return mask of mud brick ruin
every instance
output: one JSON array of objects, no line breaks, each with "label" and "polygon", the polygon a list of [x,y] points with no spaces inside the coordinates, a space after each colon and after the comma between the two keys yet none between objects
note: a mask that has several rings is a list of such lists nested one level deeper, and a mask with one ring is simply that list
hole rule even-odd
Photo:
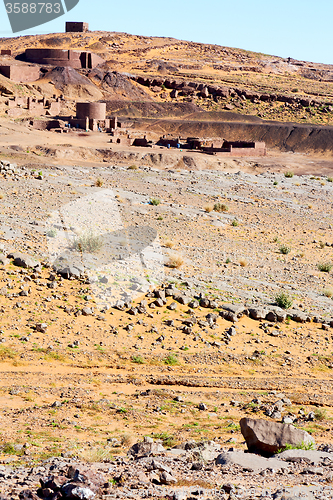
[{"label": "mud brick ruin", "polygon": [[88,23],[84,22],[66,22],[65,29],[66,32],[86,32],[89,30],[89,26]]},{"label": "mud brick ruin", "polygon": [[71,67],[75,69],[91,69],[105,61],[102,58],[93,53],[84,51],[80,52],[72,50],[50,49],[44,49],[33,48],[25,50],[25,59],[27,62],[31,62],[35,64],[48,65],[64,67]]},{"label": "mud brick ruin", "polygon": [[11,56],[12,54],[11,50],[9,49],[1,49],[0,51],[0,55],[6,55]]},{"label": "mud brick ruin", "polygon": [[40,78],[40,69],[38,66],[11,64],[13,65],[4,65],[0,66],[0,74],[13,81],[19,83],[34,82]]},{"label": "mud brick ruin", "polygon": [[[188,137],[187,139],[175,138],[163,136],[158,140],[157,145],[166,147],[188,149],[197,150],[209,154],[217,154],[221,156],[235,156],[239,157],[252,155],[253,156],[266,156],[266,146],[264,142],[227,141],[221,138],[210,140],[202,138],[192,137]],[[133,144],[136,145],[143,145],[141,144]]]},{"label": "mud brick ruin", "polygon": [[60,98],[53,97],[55,98],[53,100],[44,98],[42,99],[38,99],[34,97],[15,97],[12,99],[8,99],[7,103],[8,108],[7,113],[9,116],[20,116],[23,110],[29,110],[35,116],[47,115],[52,116],[59,116],[61,109],[61,103]]},{"label": "mud brick ruin", "polygon": [[96,131],[100,129],[110,129],[110,120],[106,118],[106,103],[94,102],[76,102],[76,117],[69,120],[70,125],[82,129]]}]

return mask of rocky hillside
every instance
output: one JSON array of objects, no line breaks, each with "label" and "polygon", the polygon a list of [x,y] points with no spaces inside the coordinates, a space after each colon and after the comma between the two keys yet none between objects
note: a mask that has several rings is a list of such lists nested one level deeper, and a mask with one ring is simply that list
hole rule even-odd
[{"label": "rocky hillside", "polygon": [[103,93],[105,97],[128,99],[138,101],[177,102],[193,102],[203,109],[213,111],[230,110],[243,115],[255,115],[266,119],[306,123],[333,124],[333,66],[288,59],[226,47],[183,41],[170,38],[147,37],[111,32],[70,33],[9,38],[0,40],[1,47],[12,49],[14,56],[20,56],[27,47],[34,47],[91,50],[106,59],[105,65],[96,71],[84,72]]}]

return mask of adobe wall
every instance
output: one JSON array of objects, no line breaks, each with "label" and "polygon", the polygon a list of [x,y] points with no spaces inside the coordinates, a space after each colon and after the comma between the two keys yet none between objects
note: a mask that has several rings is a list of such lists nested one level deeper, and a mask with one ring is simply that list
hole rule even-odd
[{"label": "adobe wall", "polygon": [[11,56],[12,55],[12,51],[9,49],[1,49],[0,51],[0,55],[7,55]]},{"label": "adobe wall", "polygon": [[71,67],[75,69],[85,68],[90,69],[105,61],[102,58],[90,52],[82,52],[70,50],[52,49],[38,49],[33,48],[25,50],[25,57],[26,61],[38,64],[43,64],[64,67]]},{"label": "adobe wall", "polygon": [[68,32],[87,32],[89,29],[89,24],[85,22],[66,22],[65,27],[65,31]]},{"label": "adobe wall", "polygon": [[106,116],[106,103],[95,103],[97,102],[89,103],[81,103],[77,102],[76,105],[76,117],[79,119],[83,119],[87,117],[90,119],[105,120]]},{"label": "adobe wall", "polygon": [[40,76],[40,72],[39,67],[19,65],[9,65],[7,66],[0,66],[0,73],[4,76],[15,82],[19,83],[23,83],[32,82],[38,80]]}]

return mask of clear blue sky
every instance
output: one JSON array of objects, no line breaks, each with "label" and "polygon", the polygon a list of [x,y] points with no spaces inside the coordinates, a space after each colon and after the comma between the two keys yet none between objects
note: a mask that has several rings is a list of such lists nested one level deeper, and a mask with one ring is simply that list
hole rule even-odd
[{"label": "clear blue sky", "polygon": [[[117,31],[149,36],[169,36],[181,39],[241,48],[284,57],[291,57],[303,60],[333,64],[333,0],[211,0],[206,2],[197,0],[80,0],[79,4],[71,11],[63,16],[39,27],[19,33],[16,35],[64,32],[64,21],[88,21],[90,30]],[[4,3],[0,1],[0,37],[11,37],[11,29],[6,13]]]}]

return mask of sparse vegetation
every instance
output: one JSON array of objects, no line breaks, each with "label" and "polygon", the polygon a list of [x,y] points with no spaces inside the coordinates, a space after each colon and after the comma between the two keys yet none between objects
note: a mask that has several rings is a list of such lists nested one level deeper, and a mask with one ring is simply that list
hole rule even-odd
[{"label": "sparse vegetation", "polygon": [[133,355],[132,358],[132,362],[138,364],[144,364],[145,362],[142,356],[140,355]]},{"label": "sparse vegetation", "polygon": [[331,298],[333,295],[333,288],[329,287],[323,290],[323,295],[327,297],[327,298]]},{"label": "sparse vegetation", "polygon": [[178,254],[169,254],[168,258],[165,265],[170,268],[174,268],[178,269],[179,268],[184,264],[184,260],[182,256]]},{"label": "sparse vegetation", "polygon": [[104,183],[102,179],[101,178],[97,178],[95,185],[97,187],[102,187]]},{"label": "sparse vegetation", "polygon": [[275,298],[275,303],[280,307],[283,309],[288,309],[292,306],[293,302],[292,298],[286,293],[282,291],[276,295]]},{"label": "sparse vegetation", "polygon": [[149,202],[150,205],[157,206],[161,203],[161,200],[157,198],[151,198]]},{"label": "sparse vegetation", "polygon": [[280,453],[287,450],[297,449],[308,450],[314,450],[315,448],[314,442],[306,443],[303,442],[297,445],[287,444],[286,445],[286,446],[281,449],[279,449],[277,453]]},{"label": "sparse vegetation", "polygon": [[279,247],[279,251],[280,253],[285,255],[290,253],[291,249],[291,248],[286,245],[282,245]]},{"label": "sparse vegetation", "polygon": [[165,357],[163,361],[165,365],[173,366],[179,364],[179,362],[177,356],[174,354],[170,353],[169,355]]},{"label": "sparse vegetation", "polygon": [[234,219],[231,224],[231,225],[235,227],[239,226],[239,223],[237,219]]},{"label": "sparse vegetation", "polygon": [[321,408],[316,408],[314,411],[315,419],[319,421],[323,421],[327,419],[327,414],[325,409]]},{"label": "sparse vegetation", "polygon": [[295,175],[294,174],[292,171],[289,171],[285,172],[284,176],[287,178],[291,178]]},{"label": "sparse vegetation", "polygon": [[164,244],[165,247],[171,249],[175,246],[175,243],[174,242],[170,240],[166,240],[166,242]]},{"label": "sparse vegetation", "polygon": [[317,267],[319,271],[329,273],[333,267],[333,263],[331,262],[321,262],[317,264]]},{"label": "sparse vegetation", "polygon": [[213,207],[213,210],[220,213],[225,212],[227,212],[229,209],[227,205],[222,203],[215,203]]},{"label": "sparse vegetation", "polygon": [[57,230],[55,229],[51,229],[49,230],[48,230],[46,234],[47,236],[52,238],[56,237],[57,233]]},{"label": "sparse vegetation", "polygon": [[92,232],[88,232],[82,234],[75,238],[72,248],[82,253],[86,252],[89,253],[93,253],[97,252],[102,248],[103,242],[101,236],[93,234]]},{"label": "sparse vegetation", "polygon": [[17,355],[17,352],[11,348],[6,346],[1,346],[0,344],[0,360],[2,361],[10,359],[15,359]]}]

